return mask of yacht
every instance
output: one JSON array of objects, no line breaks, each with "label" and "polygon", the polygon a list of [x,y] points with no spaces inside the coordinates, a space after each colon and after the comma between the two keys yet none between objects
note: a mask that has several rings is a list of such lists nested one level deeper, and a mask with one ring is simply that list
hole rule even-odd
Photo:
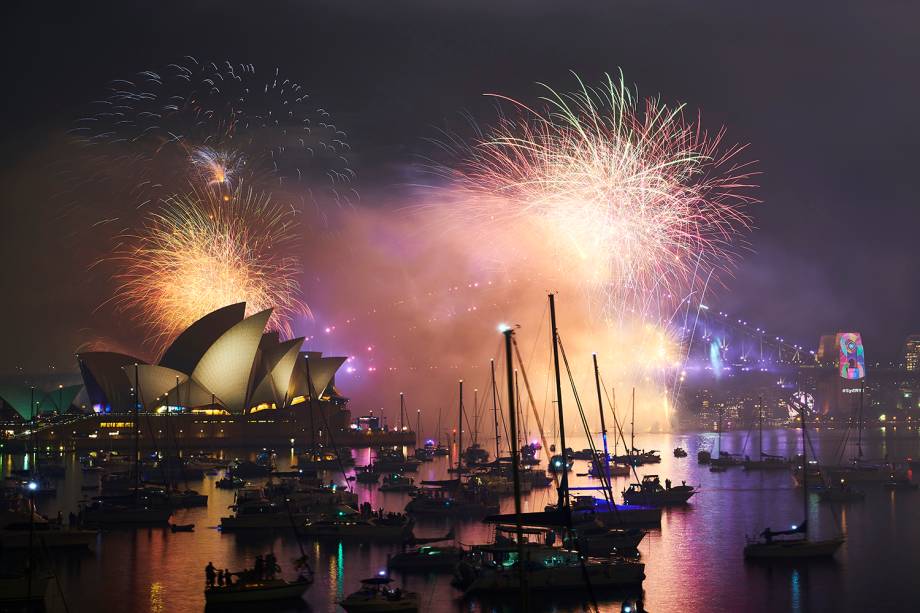
[{"label": "yacht", "polygon": [[640,504],[654,506],[663,506],[685,504],[696,493],[696,489],[692,486],[687,485],[671,486],[669,481],[666,481],[666,486],[662,486],[659,477],[655,475],[645,475],[640,483],[632,483],[623,492],[624,501],[628,504]]},{"label": "yacht", "polygon": [[[595,589],[632,587],[640,585],[645,578],[644,564],[636,561],[617,557],[606,559],[590,557],[568,549],[563,549],[545,544],[548,530],[538,528],[518,528],[511,526],[498,526],[495,544],[474,546],[456,567],[454,585],[468,594],[482,594],[515,592],[521,589],[521,574],[519,552],[523,550],[527,588],[536,591],[584,590],[587,582]],[[526,538],[537,537],[539,542],[528,541],[520,544],[506,535],[515,536],[519,530]]]},{"label": "yacht", "polygon": [[355,514],[331,519],[322,519],[314,521],[307,521],[300,530],[301,534],[308,537],[321,538],[354,539],[360,539],[364,542],[405,542],[411,535],[414,522],[405,515],[377,517],[365,517]]}]

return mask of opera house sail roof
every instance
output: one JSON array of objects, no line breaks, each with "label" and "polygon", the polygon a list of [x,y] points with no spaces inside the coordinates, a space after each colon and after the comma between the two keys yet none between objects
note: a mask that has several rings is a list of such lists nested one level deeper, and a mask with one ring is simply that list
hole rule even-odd
[{"label": "opera house sail roof", "polygon": [[[347,357],[323,357],[321,353],[300,351],[304,338],[280,340],[277,333],[264,331],[272,313],[270,309],[245,317],[245,302],[226,306],[204,316],[176,337],[157,364],[150,364],[128,355],[105,352],[87,352],[77,356],[90,400],[97,412],[122,412],[131,410],[133,388],[137,385],[139,406],[148,411],[163,406],[222,408],[232,413],[248,413],[255,409],[279,408],[301,403],[309,396],[311,386],[318,398],[331,393],[334,376]],[[307,358],[312,386],[307,383]]]}]

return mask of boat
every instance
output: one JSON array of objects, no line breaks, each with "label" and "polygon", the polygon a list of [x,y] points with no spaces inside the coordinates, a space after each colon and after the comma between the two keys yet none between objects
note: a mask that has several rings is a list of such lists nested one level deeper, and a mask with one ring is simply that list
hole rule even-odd
[{"label": "boat", "polygon": [[84,529],[73,526],[65,526],[60,523],[51,521],[34,511],[30,525],[28,507],[19,510],[10,510],[0,513],[0,549],[23,549],[28,548],[31,540],[36,544],[44,548],[53,549],[88,548],[96,543],[99,532],[93,529]]},{"label": "boat", "polygon": [[573,498],[571,510],[572,521],[575,525],[597,521],[608,527],[651,526],[660,525],[662,512],[660,506],[655,506],[636,504],[628,504],[618,505],[607,500],[587,495],[580,495]]},{"label": "boat", "polygon": [[[547,545],[550,530],[530,527],[498,526],[495,544],[473,546],[458,565],[455,572],[454,585],[468,594],[500,594],[520,591],[522,574],[529,591],[585,590],[586,581],[595,589],[637,587],[645,578],[644,563],[620,557],[604,558],[590,557],[576,551]],[[513,537],[520,534],[525,538],[535,538],[519,545]],[[522,549],[526,564],[522,570],[519,556]]]},{"label": "boat", "polygon": [[[841,534],[828,539],[817,540],[809,538],[807,527],[808,509],[808,476],[809,470],[805,469],[802,473],[803,520],[800,524],[791,526],[789,530],[774,531],[769,527],[765,528],[756,539],[748,539],[743,551],[744,559],[787,559],[832,557],[845,541]],[[802,443],[802,466],[809,466],[807,456],[808,444],[806,422],[807,406],[798,407],[801,419]]]},{"label": "boat", "polygon": [[759,405],[759,459],[753,460],[749,457],[745,456],[742,465],[743,470],[747,471],[758,470],[788,470],[792,468],[792,463],[787,458],[777,455],[765,453],[763,450],[763,437],[764,405],[761,397]]},{"label": "boat", "polygon": [[[564,471],[567,472],[572,470],[574,462],[570,457],[567,457],[564,463],[562,454],[556,454],[551,457],[548,466],[548,470],[553,473],[560,473]],[[565,467],[563,470],[563,464]]]},{"label": "boat", "polygon": [[844,465],[825,467],[825,471],[829,479],[834,480],[844,479],[852,483],[865,483],[869,482],[882,483],[894,480],[909,480],[909,474],[907,469],[885,462],[877,463],[867,462],[857,458]]},{"label": "boat", "polygon": [[354,514],[332,519],[324,519],[313,521],[308,521],[300,528],[300,532],[303,536],[317,538],[360,539],[365,542],[404,542],[410,537],[414,523],[408,516],[391,514],[383,517],[366,517]]},{"label": "boat", "polygon": [[377,483],[380,477],[380,473],[374,464],[361,467],[356,467],[355,472],[355,477],[357,482],[366,484]]},{"label": "boat", "polygon": [[312,578],[303,575],[292,581],[281,579],[243,580],[230,585],[206,587],[205,598],[207,606],[222,605],[232,605],[248,603],[295,600],[300,599],[313,582]]},{"label": "boat", "polygon": [[[273,529],[288,529],[300,524],[309,519],[309,514],[296,509],[291,509],[291,503],[287,498],[279,504],[268,499],[260,488],[248,488],[240,491],[237,496],[236,504],[229,506],[234,512],[230,517],[222,517],[220,521],[220,529],[224,532],[240,530]],[[355,513],[354,509],[349,509],[348,513]]]},{"label": "boat", "polygon": [[453,546],[436,546],[426,545],[396,554],[388,559],[388,568],[406,572],[416,571],[429,572],[451,572],[460,560],[463,552],[461,548]]},{"label": "boat", "polygon": [[406,512],[415,515],[437,515],[459,517],[479,517],[498,512],[499,506],[497,498],[481,494],[477,495],[461,489],[454,492],[447,489],[435,488],[421,488],[405,507]]},{"label": "boat", "polygon": [[467,465],[482,464],[489,461],[489,452],[478,443],[474,442],[463,452],[463,457]]},{"label": "boat", "polygon": [[710,463],[711,459],[711,452],[707,450],[702,449],[697,452],[697,459],[698,463],[706,465]]},{"label": "boat", "polygon": [[228,475],[216,481],[214,486],[220,489],[237,489],[245,487],[248,483],[243,479],[236,476],[232,476]]},{"label": "boat", "polygon": [[166,524],[172,513],[170,508],[150,507],[140,505],[123,505],[113,504],[100,500],[95,500],[81,508],[80,515],[82,523],[89,525],[117,525],[138,524],[142,525],[159,524]]},{"label": "boat", "polygon": [[675,458],[683,458],[688,456],[687,452],[682,447],[678,447],[674,449],[673,454]]},{"label": "boat", "polygon": [[392,473],[384,478],[383,482],[378,489],[381,492],[415,492],[419,489],[413,479],[404,476],[397,473]]},{"label": "boat", "polygon": [[652,506],[664,506],[684,504],[696,493],[696,488],[685,484],[685,482],[678,486],[671,486],[670,480],[665,480],[665,486],[661,485],[660,478],[656,475],[645,475],[640,483],[631,483],[627,489],[623,490],[624,501],[628,504],[640,504]]},{"label": "boat", "polygon": [[245,479],[252,478],[268,477],[272,471],[272,466],[269,464],[259,463],[248,461],[237,461],[228,468],[228,474]]},{"label": "boat", "polygon": [[181,532],[193,532],[194,530],[195,524],[170,524],[170,528],[172,533]]},{"label": "boat", "polygon": [[632,467],[628,465],[615,463],[605,464],[598,464],[592,463],[588,471],[588,475],[595,478],[603,478],[605,475],[607,478],[616,477],[629,477],[632,471]]},{"label": "boat", "polygon": [[361,580],[361,588],[338,603],[347,613],[411,613],[419,610],[419,595],[414,592],[402,590],[398,588],[392,589],[387,586],[393,581],[383,573],[379,576]]},{"label": "boat", "polygon": [[838,483],[821,489],[818,493],[820,502],[848,502],[861,501],[865,499],[865,493],[854,488],[844,480]]},{"label": "boat", "polygon": [[609,528],[599,521],[593,522],[576,525],[566,532],[562,540],[563,547],[579,551],[585,555],[599,557],[609,556],[621,552],[634,552],[647,533],[637,528]]}]

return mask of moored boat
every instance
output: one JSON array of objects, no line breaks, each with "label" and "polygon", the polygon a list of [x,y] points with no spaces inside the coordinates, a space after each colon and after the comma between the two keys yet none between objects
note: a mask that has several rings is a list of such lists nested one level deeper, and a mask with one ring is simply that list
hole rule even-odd
[{"label": "moored boat", "polygon": [[361,581],[361,588],[338,603],[347,613],[410,613],[419,610],[419,597],[416,592],[404,591],[399,588],[391,589],[387,586],[393,580],[388,577],[382,575]]}]

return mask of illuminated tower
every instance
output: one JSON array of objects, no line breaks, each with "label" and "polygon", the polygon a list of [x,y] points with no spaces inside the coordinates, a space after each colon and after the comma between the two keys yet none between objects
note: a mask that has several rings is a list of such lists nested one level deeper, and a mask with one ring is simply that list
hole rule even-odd
[{"label": "illuminated tower", "polygon": [[903,353],[904,357],[904,366],[907,371],[914,372],[920,370],[920,335],[909,335],[905,341]]}]

